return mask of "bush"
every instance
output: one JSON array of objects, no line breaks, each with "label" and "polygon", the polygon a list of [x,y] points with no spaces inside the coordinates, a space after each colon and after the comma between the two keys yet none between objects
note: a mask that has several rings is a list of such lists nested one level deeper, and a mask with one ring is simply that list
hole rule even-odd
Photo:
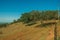
[{"label": "bush", "polygon": [[0,28],[5,27],[7,27],[8,23],[4,23],[6,24],[0,24]]},{"label": "bush", "polygon": [[[58,11],[48,11],[50,10],[46,11],[34,11],[33,9],[33,11],[26,13],[22,14],[20,18],[16,21],[15,19],[14,22],[14,23],[19,22],[23,22],[29,25],[33,25],[34,23],[35,22],[39,20],[44,20],[42,21],[47,20],[57,20],[58,18],[58,13],[57,15]],[[45,25],[44,23],[43,25]],[[31,24],[31,22],[32,22],[32,23]],[[47,25],[48,25],[48,24],[47,23]]]},{"label": "bush", "polygon": [[[58,11],[41,11],[43,12],[35,11],[30,11],[32,12],[25,13],[21,15],[20,20],[20,21],[27,22],[40,20],[47,20],[58,19],[58,13],[57,15]],[[19,20],[19,19],[18,18],[18,20]]]}]

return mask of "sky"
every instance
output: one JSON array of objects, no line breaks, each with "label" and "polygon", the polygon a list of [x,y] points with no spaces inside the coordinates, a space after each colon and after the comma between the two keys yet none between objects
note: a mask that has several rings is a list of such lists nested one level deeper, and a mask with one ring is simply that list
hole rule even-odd
[{"label": "sky", "polygon": [[20,17],[22,13],[27,12],[29,12],[33,10],[57,10],[58,9],[58,5],[60,5],[60,0],[0,0],[0,22],[12,22],[15,18],[15,20],[19,18]]}]

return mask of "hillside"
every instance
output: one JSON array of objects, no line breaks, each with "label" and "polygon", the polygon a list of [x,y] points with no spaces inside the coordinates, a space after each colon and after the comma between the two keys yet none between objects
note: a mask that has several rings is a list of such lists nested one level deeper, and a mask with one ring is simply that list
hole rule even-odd
[{"label": "hillside", "polygon": [[[54,25],[51,25],[48,27],[49,26],[43,27],[38,26],[40,25],[40,24],[39,20],[35,25],[30,26],[26,26],[26,24],[24,24],[20,22],[21,23],[16,23],[8,25],[8,27],[4,28],[0,28],[0,33],[2,32],[2,34],[0,34],[0,38],[0,40],[54,40]],[[58,25],[58,38],[60,34],[60,28],[59,27],[60,25]]]},{"label": "hillside", "polygon": [[[34,11],[33,9],[33,11],[25,13],[22,14],[19,19],[15,20],[12,20],[14,21],[9,24],[3,25],[2,26],[3,28],[0,28],[0,40],[54,40],[54,35],[56,32],[54,32],[54,28],[56,23],[57,23],[57,27],[58,29],[57,30],[57,35],[59,40],[60,34],[60,30],[59,25],[60,27],[60,22],[58,22],[58,13],[57,15],[58,11],[57,10],[55,11],[50,11],[52,10],[48,11],[50,10],[46,11]],[[4,27],[4,26],[5,26],[6,27]]]}]

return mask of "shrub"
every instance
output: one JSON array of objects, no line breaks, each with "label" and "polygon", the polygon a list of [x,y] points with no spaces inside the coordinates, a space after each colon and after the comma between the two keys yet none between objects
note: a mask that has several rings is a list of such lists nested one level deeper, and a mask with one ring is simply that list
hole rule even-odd
[{"label": "shrub", "polygon": [[[17,21],[16,20],[14,20],[14,23],[16,23],[16,22],[23,22],[26,23],[30,25],[34,24],[33,22],[39,21],[38,20],[43,20],[44,21],[44,20],[57,20],[58,19],[58,11],[50,11],[49,9],[48,11],[34,11],[35,10],[31,11],[31,12],[25,13],[21,15],[21,17]],[[44,23],[43,25],[45,25]],[[32,23],[31,23],[32,22]],[[48,25],[48,24],[47,25]]]},{"label": "shrub", "polygon": [[5,27],[7,27],[8,23],[3,23],[5,24],[0,24],[0,28]]}]

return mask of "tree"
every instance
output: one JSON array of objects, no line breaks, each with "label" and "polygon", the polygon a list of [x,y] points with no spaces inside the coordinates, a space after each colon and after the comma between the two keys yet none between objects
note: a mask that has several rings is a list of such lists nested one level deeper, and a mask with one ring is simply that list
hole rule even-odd
[{"label": "tree", "polygon": [[16,21],[20,21],[25,23],[34,22],[40,20],[40,21],[43,20],[41,21],[46,20],[54,20],[58,19],[58,13],[57,15],[58,11],[49,11],[51,10],[45,11],[37,11],[33,10],[33,11],[26,13],[22,14],[21,17]]}]

